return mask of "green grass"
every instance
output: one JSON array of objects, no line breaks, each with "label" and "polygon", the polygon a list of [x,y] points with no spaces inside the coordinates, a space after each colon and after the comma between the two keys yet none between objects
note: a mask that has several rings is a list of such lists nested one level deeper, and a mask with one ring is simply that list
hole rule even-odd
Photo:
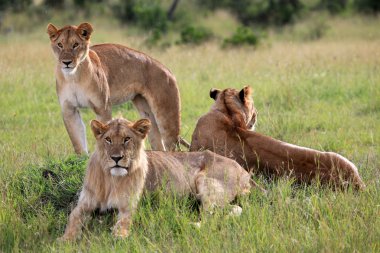
[{"label": "green grass", "polygon": [[[189,224],[198,220],[197,203],[192,199],[176,199],[161,195],[144,197],[134,218],[131,236],[125,240],[113,240],[109,229],[115,221],[115,214],[93,215],[91,221],[86,223],[81,240],[74,243],[59,243],[55,240],[63,233],[69,211],[75,202],[77,192],[80,188],[87,158],[72,156],[73,151],[62,121],[54,85],[54,61],[43,25],[30,34],[0,36],[0,222],[0,251],[68,252],[77,251],[103,252],[108,251],[157,252],[292,252],[296,251],[311,252],[380,252],[380,246],[380,68],[380,42],[379,19],[329,20],[330,29],[322,40],[305,42],[288,40],[288,35],[269,35],[270,46],[262,46],[257,49],[243,48],[223,50],[217,42],[211,42],[199,47],[176,46],[165,49],[142,47],[144,38],[136,37],[123,30],[96,23],[92,41],[98,43],[107,41],[125,44],[143,50],[168,66],[176,76],[181,90],[182,106],[182,135],[189,141],[197,119],[211,108],[212,100],[207,96],[210,88],[241,87],[248,84],[253,87],[255,104],[259,112],[257,131],[288,142],[313,148],[338,152],[355,163],[368,189],[362,193],[333,191],[316,185],[295,187],[286,179],[273,182],[258,178],[269,190],[267,198],[254,191],[250,196],[238,200],[244,209],[240,218],[226,218],[222,210],[211,216],[204,217],[206,224],[198,230]],[[137,113],[127,104],[114,109],[114,115],[120,112],[129,119],[138,119]],[[54,170],[58,175],[57,181],[46,180],[41,176],[44,169]],[[87,125],[94,116],[91,110],[83,110],[82,115]],[[89,145],[93,151],[94,141],[87,126]]]}]

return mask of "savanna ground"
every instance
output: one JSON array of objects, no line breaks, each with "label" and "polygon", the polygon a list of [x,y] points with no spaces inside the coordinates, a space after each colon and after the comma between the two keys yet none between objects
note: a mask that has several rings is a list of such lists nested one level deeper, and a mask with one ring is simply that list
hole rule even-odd
[{"label": "savanna ground", "polygon": [[[143,198],[134,220],[130,238],[116,241],[109,232],[115,220],[116,214],[92,215],[93,219],[85,225],[81,239],[74,243],[59,243],[56,239],[63,234],[68,215],[80,187],[87,157],[75,157],[61,118],[54,85],[54,62],[44,25],[27,34],[0,35],[0,190],[0,251],[70,252],[75,251],[104,252],[110,251],[121,252],[292,252],[296,251],[311,252],[380,252],[380,246],[380,39],[380,18],[329,19],[330,29],[323,39],[316,41],[302,41],[296,38],[308,29],[307,23],[280,33],[276,31],[269,34],[265,42],[255,50],[250,47],[222,49],[214,41],[198,47],[174,46],[166,49],[142,47],[143,38],[124,29],[98,22],[94,23],[93,43],[110,42],[125,44],[148,53],[168,66],[177,77],[182,97],[182,135],[189,141],[197,119],[208,110],[213,101],[207,96],[210,88],[241,87],[248,84],[253,87],[255,104],[259,112],[259,120],[256,131],[296,144],[322,150],[335,151],[347,157],[357,165],[367,188],[364,192],[341,192],[318,186],[293,186],[289,180],[268,181],[258,176],[257,180],[269,190],[268,197],[256,192],[238,200],[243,209],[243,216],[236,218],[226,217],[221,210],[205,218],[206,224],[198,229],[189,223],[198,220],[197,203],[192,199],[176,199],[158,194]],[[138,115],[129,103],[114,109],[114,116],[120,112],[129,119],[137,119]],[[55,180],[46,180],[41,176],[44,169],[54,170],[59,175]],[[90,110],[81,110],[86,126],[95,115]],[[94,141],[87,126],[87,133],[90,149],[94,149]]]}]

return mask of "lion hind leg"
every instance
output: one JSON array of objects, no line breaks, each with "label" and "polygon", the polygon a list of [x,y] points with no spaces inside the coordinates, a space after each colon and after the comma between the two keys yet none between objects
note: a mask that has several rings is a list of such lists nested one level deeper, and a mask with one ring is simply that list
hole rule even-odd
[{"label": "lion hind leg", "polygon": [[149,93],[144,95],[144,99],[145,98],[153,114],[166,149],[167,151],[171,150],[175,150],[178,145],[179,141],[180,127],[180,112],[181,108],[180,103],[180,96],[178,88],[175,79],[168,77],[165,82],[161,82],[161,87],[159,91]]},{"label": "lion hind leg", "polygon": [[230,205],[230,200],[228,197],[228,192],[223,184],[219,180],[205,176],[205,174],[201,172],[196,178],[197,196],[200,200],[202,205],[202,210],[212,214],[213,213],[213,209],[217,207],[226,208],[229,210],[228,215],[234,217],[240,216],[242,212],[242,207],[235,205]]},{"label": "lion hind leg", "polygon": [[204,171],[200,171],[195,179],[195,183],[196,187],[197,197],[201,202],[203,210],[211,212],[213,208],[217,206],[223,207],[230,202],[227,197],[227,193],[223,184],[218,180],[214,178],[209,178]]},{"label": "lion hind leg", "polygon": [[358,190],[362,190],[366,188],[366,187],[359,174],[356,166],[346,158],[339,154],[331,152],[327,152],[330,157],[332,165],[332,171],[336,173],[332,173],[332,177],[335,182],[336,183],[343,186],[343,187],[351,183],[353,184],[354,188]]},{"label": "lion hind leg", "polygon": [[133,99],[133,103],[139,112],[140,116],[143,118],[148,118],[151,122],[151,129],[148,135],[148,138],[150,142],[151,146],[153,150],[158,150],[165,151],[166,149],[160,133],[158,127],[156,120],[145,98],[144,99],[141,95],[138,95]]}]

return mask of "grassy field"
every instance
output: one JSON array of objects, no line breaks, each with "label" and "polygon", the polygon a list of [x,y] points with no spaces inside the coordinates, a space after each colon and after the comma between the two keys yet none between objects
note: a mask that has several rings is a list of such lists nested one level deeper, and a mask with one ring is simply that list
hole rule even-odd
[{"label": "grassy field", "polygon": [[[111,28],[104,24],[96,24],[92,43],[111,42],[125,44],[144,51],[158,59],[171,69],[176,76],[181,90],[182,106],[182,135],[190,141],[197,118],[208,111],[212,101],[207,95],[210,88],[241,87],[248,84],[253,87],[255,104],[259,112],[257,131],[288,142],[321,150],[335,151],[347,157],[356,164],[363,179],[368,186],[365,192],[338,192],[315,185],[295,187],[287,180],[268,182],[261,178],[256,178],[269,189],[269,195],[265,197],[256,192],[237,201],[244,209],[240,218],[225,217],[222,210],[211,216],[203,217],[207,224],[198,229],[189,224],[198,219],[197,203],[192,199],[179,199],[167,198],[160,193],[144,198],[134,219],[131,236],[125,240],[113,240],[109,229],[116,219],[114,214],[94,215],[84,228],[82,238],[74,243],[60,243],[55,240],[63,233],[67,218],[81,184],[87,158],[72,155],[73,151],[62,121],[54,84],[54,61],[44,26],[29,34],[0,36],[0,252],[14,251],[57,252],[87,251],[94,252],[257,252],[380,252],[380,29],[380,19],[357,19],[329,21],[330,29],[323,40],[304,42],[295,38],[298,30],[286,30],[286,34],[272,34],[258,49],[244,48],[222,50],[215,41],[199,47],[175,46],[165,49],[142,47],[143,38],[129,34],[128,30]],[[114,115],[120,112],[129,119],[139,118],[129,103],[114,109]],[[47,181],[40,176],[45,168],[53,170],[60,176],[58,182]],[[90,110],[83,110],[82,115],[87,126],[94,115]],[[95,145],[88,126],[87,133],[91,151]]]}]

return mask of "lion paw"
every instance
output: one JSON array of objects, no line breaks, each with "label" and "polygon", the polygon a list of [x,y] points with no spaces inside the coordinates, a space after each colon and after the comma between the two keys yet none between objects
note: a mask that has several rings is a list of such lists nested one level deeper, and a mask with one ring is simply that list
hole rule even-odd
[{"label": "lion paw", "polygon": [[201,227],[201,222],[200,221],[198,222],[190,222],[191,225],[198,229],[202,228]]},{"label": "lion paw", "polygon": [[229,216],[233,216],[237,217],[241,215],[242,213],[242,209],[241,207],[236,205],[232,205],[232,208],[229,214]]},{"label": "lion paw", "polygon": [[113,233],[112,233],[114,237],[122,239],[123,238],[127,238],[129,235],[129,231],[126,229],[121,228],[117,227],[119,228],[114,228],[113,231]]},{"label": "lion paw", "polygon": [[73,234],[67,234],[65,233],[64,235],[58,238],[57,237],[57,241],[61,242],[72,241],[76,239],[76,236]]}]

